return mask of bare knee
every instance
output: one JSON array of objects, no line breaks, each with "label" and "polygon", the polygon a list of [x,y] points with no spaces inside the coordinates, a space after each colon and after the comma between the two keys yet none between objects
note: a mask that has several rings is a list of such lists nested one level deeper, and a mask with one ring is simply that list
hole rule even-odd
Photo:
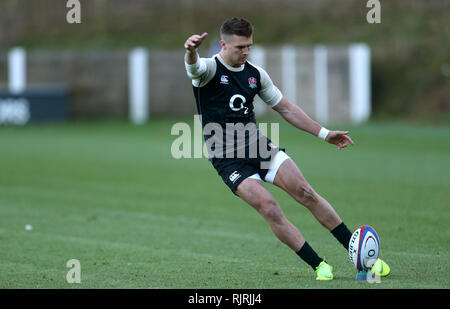
[{"label": "bare knee", "polygon": [[318,196],[317,194],[309,184],[307,184],[301,183],[296,186],[295,191],[295,197],[297,201],[309,208],[309,207],[313,207],[318,201]]},{"label": "bare knee", "polygon": [[284,215],[281,209],[275,200],[264,200],[266,201],[261,201],[260,206],[258,210],[261,215],[270,223],[281,223],[284,218]]}]

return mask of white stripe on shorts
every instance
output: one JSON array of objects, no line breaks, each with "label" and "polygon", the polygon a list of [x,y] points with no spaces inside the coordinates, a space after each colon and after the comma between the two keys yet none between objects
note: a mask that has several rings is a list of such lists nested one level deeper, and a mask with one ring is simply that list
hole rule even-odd
[{"label": "white stripe on shorts", "polygon": [[[291,158],[283,151],[279,151],[272,160],[271,160],[269,169],[264,180],[269,183],[273,183],[275,177],[278,170],[281,165],[286,159]],[[254,179],[262,181],[262,179],[258,173],[256,173],[248,177]]]}]

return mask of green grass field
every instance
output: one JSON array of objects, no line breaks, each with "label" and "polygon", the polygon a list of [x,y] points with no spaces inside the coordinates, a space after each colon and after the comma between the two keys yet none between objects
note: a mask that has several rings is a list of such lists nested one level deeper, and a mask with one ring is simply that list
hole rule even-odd
[{"label": "green grass field", "polygon": [[[152,120],[147,126],[132,126],[124,122],[79,123],[18,127],[0,127],[0,288],[186,288],[279,289],[327,288],[450,288],[450,128],[435,128],[388,124],[370,124],[359,127],[338,127],[350,130],[356,146],[339,151],[333,146],[284,124],[280,123],[280,142],[300,168],[313,187],[331,203],[352,230],[363,224],[369,224],[377,230],[381,241],[381,257],[390,264],[392,273],[377,284],[354,281],[355,272],[344,249],[313,217],[304,207],[296,203],[286,194],[274,186],[266,185],[280,204],[289,220],[297,226],[311,245],[334,267],[335,281],[316,283],[313,271],[287,247],[277,240],[266,223],[254,210],[232,194],[206,159],[173,159],[169,150],[175,137],[170,135],[170,129],[176,120]],[[74,258],[81,262],[81,284],[66,283],[67,261]],[[27,223],[33,227],[29,232],[24,228]]]}]

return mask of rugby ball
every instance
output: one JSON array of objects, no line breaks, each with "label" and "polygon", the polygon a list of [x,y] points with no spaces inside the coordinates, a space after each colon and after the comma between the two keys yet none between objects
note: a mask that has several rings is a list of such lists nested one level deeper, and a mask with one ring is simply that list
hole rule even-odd
[{"label": "rugby ball", "polygon": [[356,268],[361,271],[370,269],[376,261],[378,257],[380,249],[380,245],[379,238],[376,232],[372,227],[367,225],[359,226],[352,235],[349,245],[349,256],[351,261]]}]

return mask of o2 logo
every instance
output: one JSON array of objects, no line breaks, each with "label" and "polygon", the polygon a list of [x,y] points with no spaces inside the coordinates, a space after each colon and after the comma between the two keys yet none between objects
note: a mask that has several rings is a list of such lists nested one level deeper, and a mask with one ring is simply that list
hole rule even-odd
[{"label": "o2 logo", "polygon": [[[245,109],[244,114],[248,114],[248,107],[244,106],[245,102],[246,104],[246,98],[242,95],[238,94],[234,94],[230,99],[229,104],[230,108],[234,111],[238,111],[242,109]],[[241,104],[237,106],[236,106],[237,104]]]}]

